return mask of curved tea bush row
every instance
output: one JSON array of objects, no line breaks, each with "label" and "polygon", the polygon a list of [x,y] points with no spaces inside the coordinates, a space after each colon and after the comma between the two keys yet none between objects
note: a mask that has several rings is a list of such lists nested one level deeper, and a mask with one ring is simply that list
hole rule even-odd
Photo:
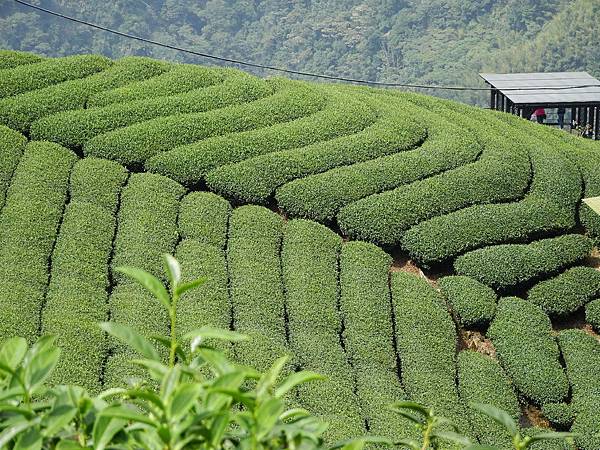
[{"label": "curved tea bush row", "polygon": [[229,225],[229,237],[227,243],[227,258],[234,328],[252,338],[249,342],[235,344],[236,352],[244,364],[249,364],[261,371],[268,369],[274,359],[288,353],[284,320],[284,296],[281,271],[280,252],[283,236],[283,220],[280,216],[265,208],[258,206],[244,206],[233,210]]},{"label": "curved tea bush row", "polygon": [[207,192],[192,192],[183,198],[181,202],[178,220],[179,232],[183,239],[192,239],[224,249],[226,244],[228,220],[231,213],[231,206],[228,201],[213,193]]},{"label": "curved tea bush row", "polygon": [[55,144],[40,142],[33,142],[28,144],[14,174],[0,218],[0,297],[2,301],[2,319],[0,323],[0,340],[10,337],[19,336],[25,337],[31,344],[38,336],[41,309],[48,282],[49,270],[48,265],[67,195],[69,173],[77,158],[72,152]]},{"label": "curved tea bush row", "polygon": [[79,148],[96,136],[121,128],[160,117],[170,116],[176,114],[199,113],[256,100],[271,93],[269,86],[264,81],[254,77],[244,75],[231,79],[227,82],[217,85],[169,97],[153,98],[125,103],[118,103],[101,108],[96,108],[67,111],[49,116],[35,122],[31,128],[31,136],[36,139],[52,140],[70,148]]},{"label": "curved tea bush row", "polygon": [[571,404],[576,416],[570,431],[579,435],[575,438],[577,448],[583,450],[594,450],[600,448],[600,438],[597,433],[600,428],[600,416],[598,412],[600,408],[600,373],[598,369],[600,365],[600,343],[593,337],[581,330],[564,330],[559,335],[559,342],[563,357],[565,361],[569,378],[571,383],[572,397]]},{"label": "curved tea bush row", "polygon": [[575,416],[574,409],[571,404],[563,403],[549,403],[544,405],[543,404],[542,412],[545,418],[547,418],[551,424],[555,425],[561,428],[569,428],[572,424],[574,420]]},{"label": "curved tea bush row", "polygon": [[[514,200],[522,197],[530,181],[530,164],[527,154],[506,141],[496,134],[496,129],[488,121],[481,123],[479,127],[471,126],[475,138],[483,144],[484,148],[482,155],[477,161],[407,185],[400,186],[392,190],[366,197],[341,209],[337,217],[340,227],[345,234],[353,238],[364,239],[384,244],[399,244],[404,232],[412,226],[429,218],[448,213],[476,204]],[[461,115],[451,112],[446,115],[447,119],[454,122]],[[445,116],[443,108],[440,116]]]},{"label": "curved tea bush row", "polygon": [[576,234],[572,234],[536,241],[527,245],[509,244],[486,247],[465,254],[457,258],[454,263],[454,269],[458,274],[468,276],[496,289],[506,289],[556,273],[584,259],[592,250],[593,242],[584,236]]},{"label": "curved tea bush row", "polygon": [[[478,205],[463,209],[447,215],[436,217],[412,227],[403,237],[402,244],[412,258],[426,266],[448,260],[468,251],[481,247],[511,241],[524,241],[549,234],[563,232],[576,226],[576,208],[581,195],[581,179],[577,170],[560,150],[552,145],[542,149],[536,147],[541,145],[539,141],[535,140],[528,145],[533,168],[533,176],[531,188],[524,200],[513,203]],[[521,136],[513,135],[518,143]]]},{"label": "curved tea bush row", "polygon": [[165,73],[149,79],[136,82],[127,86],[119,87],[92,95],[87,102],[87,108],[101,107],[117,103],[124,103],[158,97],[172,96],[193,90],[221,83],[229,76],[239,76],[239,72],[229,69],[211,68],[188,64],[178,64]]},{"label": "curved tea bush row", "polygon": [[17,165],[25,149],[27,139],[19,133],[6,127],[0,125],[0,208],[0,212],[3,207],[12,176]]},{"label": "curved tea bush row", "polygon": [[564,315],[573,312],[591,300],[600,296],[600,271],[590,267],[574,267],[553,278],[541,282],[531,288],[528,293],[528,300],[539,306],[548,314],[553,314]]},{"label": "curved tea bush row", "polygon": [[354,393],[354,379],[351,368],[340,342],[341,322],[337,307],[339,298],[338,279],[338,259],[342,239],[330,230],[313,222],[295,220],[287,223],[282,252],[282,266],[288,319],[290,346],[296,357],[301,369],[316,371],[328,378],[328,382],[316,382],[299,387],[298,392],[300,405],[330,422],[327,438],[331,441],[360,433],[363,426],[357,399]]},{"label": "curved tea bush row", "polygon": [[414,111],[414,115],[425,118],[424,125],[428,131],[428,138],[419,149],[395,154],[348,166],[340,167],[318,174],[290,182],[277,190],[276,197],[279,206],[291,215],[304,217],[319,221],[327,221],[333,219],[340,208],[367,196],[395,188],[474,161],[481,152],[481,147],[473,138],[449,122],[405,102],[397,102],[398,107]]},{"label": "curved tea bush row", "polygon": [[393,259],[381,249],[371,244],[362,242],[350,242],[342,245],[340,260],[340,308],[345,326],[343,334],[345,345],[356,379],[356,389],[363,415],[368,424],[371,433],[391,437],[403,436],[408,437],[415,433],[411,424],[394,412],[389,411],[389,405],[406,397],[400,382],[393,343],[389,283],[389,270]]},{"label": "curved tea bush row", "polygon": [[376,120],[376,113],[367,106],[345,94],[329,89],[325,97],[326,103],[318,112],[300,116],[293,120],[250,131],[211,138],[190,145],[182,146],[171,151],[160,154],[147,161],[145,169],[166,175],[185,184],[193,184],[204,178],[208,172],[217,167],[238,162],[250,158],[292,148],[305,146],[344,135],[358,132]]},{"label": "curved tea bush row", "polygon": [[104,334],[98,324],[108,318],[107,294],[108,278],[107,266],[116,222],[114,216],[103,207],[86,202],[71,202],[66,208],[63,220],[52,257],[52,271],[45,306],[42,312],[42,333],[57,335],[57,344],[65,350],[57,367],[53,372],[51,380],[54,384],[76,383],[93,392],[100,392],[100,370],[106,351],[106,342]]},{"label": "curved tea bush row", "polygon": [[358,163],[416,147],[426,139],[426,130],[420,128],[418,123],[414,121],[411,112],[391,107],[381,102],[371,101],[366,104],[372,104],[379,114],[376,122],[355,134],[350,134],[303,147],[283,150],[247,159],[238,163],[222,166],[209,173],[206,178],[208,186],[213,190],[229,197],[237,198],[244,202],[265,203],[273,194],[278,187],[295,179],[322,172],[341,166]]},{"label": "curved tea bush row", "polygon": [[3,69],[0,73],[0,98],[12,96],[37,89],[41,89],[50,85],[73,79],[83,78],[106,69],[113,63],[109,59],[98,55],[78,55],[59,58],[54,58],[35,63],[23,65],[8,69]]},{"label": "curved tea bush row", "polygon": [[[577,140],[577,146],[573,145],[573,152],[571,152],[571,157],[575,158],[577,164],[581,172],[584,183],[584,197],[589,198],[600,196],[600,172],[597,167],[600,167],[600,151],[597,144],[595,148],[587,142],[581,143]],[[586,204],[582,202],[579,206],[579,220],[586,230],[586,232],[590,237],[594,238],[597,244],[600,244],[600,216],[595,212]]]},{"label": "curved tea bush row", "polygon": [[[162,73],[169,69],[172,65],[148,58],[136,57],[127,57],[116,61],[107,69],[81,79],[71,80],[11,97],[0,99],[0,122],[14,129],[25,132],[29,130],[32,125],[36,120],[58,112],[84,108],[89,97],[95,93],[121,86],[137,81],[153,77]],[[57,140],[60,140],[60,136],[55,134]]]},{"label": "curved tea bush row", "polygon": [[600,298],[590,301],[586,306],[586,321],[594,327],[596,331],[600,331]]},{"label": "curved tea bush row", "polygon": [[[111,320],[130,326],[143,335],[148,337],[153,334],[166,334],[168,319],[162,305],[141,286],[115,271],[118,266],[134,266],[155,274],[164,274],[161,254],[174,252],[178,236],[176,220],[179,208],[179,200],[185,192],[182,186],[167,178],[154,174],[132,174],[121,196],[121,205],[118,216],[118,228],[114,245],[114,254],[111,264],[111,269],[116,285],[109,300]],[[141,369],[134,369],[128,361],[133,356],[132,351],[113,341],[114,351],[107,364],[104,376],[104,387],[122,386],[125,377],[141,373]]]},{"label": "curved tea bush row", "polygon": [[231,306],[228,291],[228,282],[227,265],[224,252],[222,249],[194,239],[189,238],[181,241],[176,250],[176,256],[181,265],[182,271],[182,278],[184,282],[191,281],[201,277],[206,277],[206,282],[198,288],[187,292],[181,296],[177,305],[177,332],[179,336],[183,336],[187,333],[204,326],[208,326],[225,330],[229,329],[231,320]]},{"label": "curved tea bush row", "polygon": [[[465,350],[458,353],[458,385],[461,399],[466,406],[472,403],[488,404],[503,410],[517,423],[521,414],[519,403],[510,380],[496,361],[489,357],[471,350]],[[481,444],[494,446],[498,448],[510,448],[513,440],[507,430],[488,416],[474,409],[467,406],[467,410],[474,433]]]},{"label": "curved tea bush row", "polygon": [[406,273],[396,272],[391,275],[391,289],[396,327],[396,338],[401,364],[403,385],[410,399],[431,407],[440,415],[452,421],[464,435],[472,436],[472,432],[465,409],[459,400],[455,382],[456,374],[456,351],[457,339],[455,325],[441,297],[425,280]]},{"label": "curved tea bush row", "polygon": [[5,69],[10,69],[19,66],[39,62],[46,59],[42,56],[27,52],[10,50],[6,50],[2,49],[4,50],[0,50],[0,70]]},{"label": "curved tea bush row", "polygon": [[476,327],[485,326],[493,319],[496,309],[497,294],[489,287],[480,283],[475,279],[463,276],[447,276],[439,280],[440,287],[443,294],[451,306],[453,311],[462,325],[468,327]]},{"label": "curved tea bush row", "polygon": [[151,157],[179,146],[191,143],[214,136],[266,127],[281,122],[288,121],[314,113],[322,109],[326,101],[319,89],[297,82],[288,82],[278,81],[272,83],[277,90],[273,95],[245,104],[237,105],[208,112],[176,115],[154,119],[100,135],[89,141],[84,148],[85,154],[113,159],[125,164],[141,164]]},{"label": "curved tea bush row", "polygon": [[498,304],[496,315],[489,328],[487,335],[495,346],[499,360],[519,391],[524,395],[538,404],[561,401],[567,396],[569,388],[567,379],[559,361],[559,352],[557,344],[552,334],[552,327],[548,317],[541,308],[525,300],[515,297],[501,298]]}]

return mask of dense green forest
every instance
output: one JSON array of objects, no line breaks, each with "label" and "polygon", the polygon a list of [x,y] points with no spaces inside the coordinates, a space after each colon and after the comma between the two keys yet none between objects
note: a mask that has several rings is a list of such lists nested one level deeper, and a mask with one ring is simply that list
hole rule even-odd
[{"label": "dense green forest", "polygon": [[[585,70],[600,77],[600,2],[596,0],[252,0],[114,0],[110,2],[53,0],[30,0],[35,4],[107,26],[164,42],[224,56],[308,71],[381,81],[479,85],[478,71],[494,71]],[[0,22],[0,47],[37,52],[51,56],[95,52],[114,58],[132,54],[207,64],[206,60],[111,35],[39,13],[7,0],[2,3]],[[438,92],[433,93],[473,103],[482,103],[487,100],[482,93]]]}]

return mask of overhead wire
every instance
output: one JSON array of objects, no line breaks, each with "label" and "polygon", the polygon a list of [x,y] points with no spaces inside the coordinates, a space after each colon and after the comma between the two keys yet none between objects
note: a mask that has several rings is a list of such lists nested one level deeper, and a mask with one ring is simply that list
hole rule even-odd
[{"label": "overhead wire", "polygon": [[[270,71],[333,81],[340,81],[373,86],[438,90],[469,91],[497,91],[499,88],[485,87],[459,86],[452,86],[406,83],[385,82],[314,73],[267,65],[210,54],[157,41],[117,30],[77,18],[19,0],[12,0],[15,2],[26,7],[31,8],[50,15],[100,30],[126,38],[161,47],[221,62]],[[595,87],[599,86],[594,84],[555,87],[517,88],[502,88],[501,91],[517,91],[564,90]]]}]

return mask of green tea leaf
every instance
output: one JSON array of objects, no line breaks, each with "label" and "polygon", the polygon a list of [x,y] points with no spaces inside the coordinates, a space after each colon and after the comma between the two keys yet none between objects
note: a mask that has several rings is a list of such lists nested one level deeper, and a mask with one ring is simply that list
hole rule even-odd
[{"label": "green tea leaf", "polygon": [[131,347],[146,358],[156,361],[161,361],[160,356],[154,347],[141,335],[130,327],[112,322],[102,322],[100,325],[104,331]]},{"label": "green tea leaf", "polygon": [[168,311],[171,307],[170,297],[166,289],[160,280],[153,275],[141,269],[130,267],[117,267],[116,271],[120,272],[135,280],[158,299]]}]

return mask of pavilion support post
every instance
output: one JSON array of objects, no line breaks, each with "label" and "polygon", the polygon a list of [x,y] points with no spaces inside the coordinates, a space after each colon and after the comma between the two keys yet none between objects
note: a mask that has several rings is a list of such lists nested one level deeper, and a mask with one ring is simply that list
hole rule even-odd
[{"label": "pavilion support post", "polygon": [[600,105],[599,105],[594,108],[595,112],[594,138],[596,140],[600,140]]},{"label": "pavilion support post", "polygon": [[491,91],[490,89],[490,109],[495,110],[496,108],[496,90],[492,89]]}]

